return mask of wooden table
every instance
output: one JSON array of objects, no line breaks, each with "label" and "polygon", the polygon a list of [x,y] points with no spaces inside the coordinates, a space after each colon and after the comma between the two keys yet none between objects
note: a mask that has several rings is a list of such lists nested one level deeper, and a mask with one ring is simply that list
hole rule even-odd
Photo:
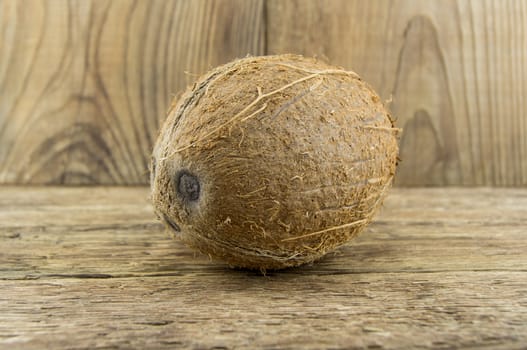
[{"label": "wooden table", "polygon": [[231,269],[198,255],[167,235],[152,213],[147,188],[90,187],[86,188],[0,187],[0,349],[69,349],[168,348],[230,349],[235,348],[330,349],[480,348],[499,349],[526,348],[527,341],[527,189],[469,189],[465,188],[393,189],[374,224],[348,246],[310,266],[262,275],[256,272]]}]

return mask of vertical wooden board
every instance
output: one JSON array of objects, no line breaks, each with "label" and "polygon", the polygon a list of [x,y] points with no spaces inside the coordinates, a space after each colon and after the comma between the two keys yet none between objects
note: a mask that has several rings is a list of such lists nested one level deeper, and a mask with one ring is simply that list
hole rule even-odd
[{"label": "vertical wooden board", "polygon": [[263,0],[132,1],[116,0],[64,1],[29,1],[0,0],[0,118],[0,183],[107,184],[145,184],[148,180],[147,169],[152,146],[171,99],[202,73],[214,66],[248,54],[264,54]]},{"label": "vertical wooden board", "polygon": [[403,0],[384,1],[336,0],[281,1],[269,0],[266,4],[268,54],[291,52],[318,57],[357,72],[376,89],[384,100],[394,99],[390,106],[399,126],[405,128],[400,141],[402,161],[395,181],[400,185],[527,185],[527,123],[524,116],[527,112],[527,20],[527,2],[520,0],[493,0],[481,1],[459,0],[437,1]]}]

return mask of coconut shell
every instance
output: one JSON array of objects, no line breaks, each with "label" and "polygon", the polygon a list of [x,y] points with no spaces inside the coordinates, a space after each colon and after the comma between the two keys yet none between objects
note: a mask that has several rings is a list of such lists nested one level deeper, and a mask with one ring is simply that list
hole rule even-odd
[{"label": "coconut shell", "polygon": [[203,76],[172,105],[154,148],[151,169],[152,198],[156,213],[174,234],[189,245],[210,256],[224,261],[232,266],[264,270],[285,268],[311,262],[352,239],[371,221],[392,182],[397,162],[397,131],[389,114],[374,91],[354,73],[316,60],[291,55],[242,58],[216,68]]}]

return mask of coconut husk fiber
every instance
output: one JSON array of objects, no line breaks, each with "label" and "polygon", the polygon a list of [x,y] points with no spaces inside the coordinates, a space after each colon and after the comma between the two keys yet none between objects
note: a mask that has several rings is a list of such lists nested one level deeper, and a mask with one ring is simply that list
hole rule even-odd
[{"label": "coconut husk fiber", "polygon": [[156,213],[172,232],[184,242],[213,258],[223,260],[232,266],[263,270],[284,268],[311,262],[352,239],[371,221],[392,182],[397,162],[397,131],[390,116],[376,93],[354,73],[316,60],[293,55],[242,58],[218,67],[201,77],[172,105],[154,148],[151,167],[151,194]]}]

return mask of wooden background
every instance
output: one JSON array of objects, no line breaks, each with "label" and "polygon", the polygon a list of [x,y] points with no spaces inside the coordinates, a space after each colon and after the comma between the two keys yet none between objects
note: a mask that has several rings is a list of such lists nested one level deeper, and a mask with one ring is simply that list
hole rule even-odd
[{"label": "wooden background", "polygon": [[392,1],[312,0],[209,0],[139,1],[117,0],[34,1],[0,0],[0,184],[77,184],[130,185],[147,183],[149,156],[161,121],[172,97],[208,69],[237,57],[291,52],[320,57],[357,72],[377,89],[383,99],[393,98],[391,108],[404,132],[401,139],[401,162],[396,181],[400,185],[474,185],[525,186],[527,180],[527,1],[482,1],[454,0],[446,1],[396,0]]}]

